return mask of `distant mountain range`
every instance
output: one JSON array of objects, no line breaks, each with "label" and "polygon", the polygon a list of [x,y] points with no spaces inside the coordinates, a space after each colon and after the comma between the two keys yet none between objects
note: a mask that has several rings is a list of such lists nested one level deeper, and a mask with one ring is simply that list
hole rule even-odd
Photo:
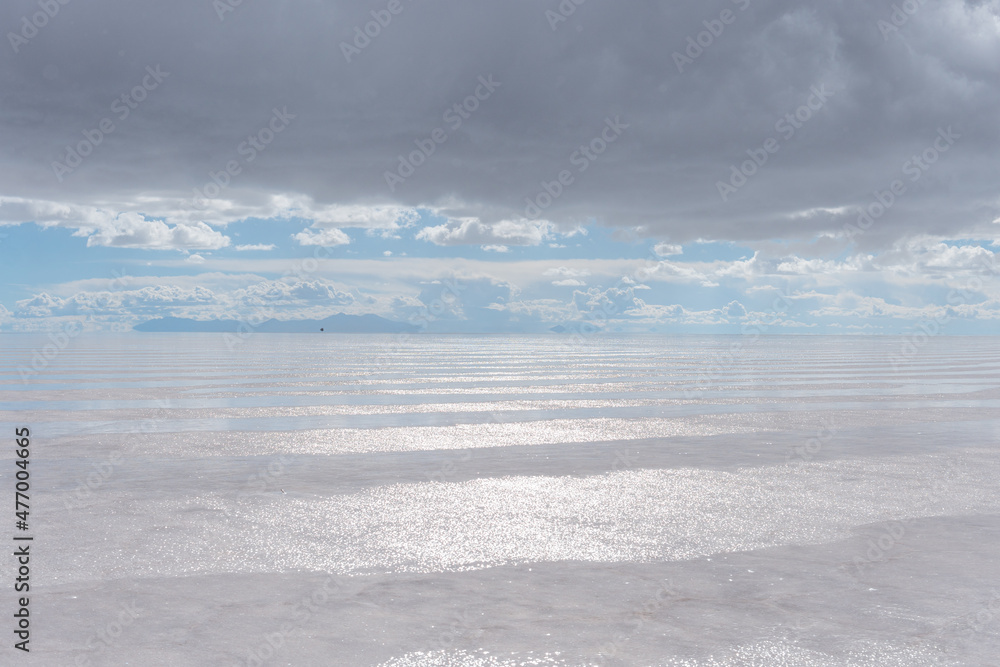
[{"label": "distant mountain range", "polygon": [[[420,327],[408,323],[392,321],[375,315],[357,315],[337,314],[321,320],[293,320],[285,321],[270,319],[253,328],[252,331],[263,333],[413,333],[419,331]],[[134,331],[147,332],[187,332],[210,333],[230,333],[245,332],[248,324],[234,320],[196,320],[184,318],[166,317],[147,321],[133,327]]]}]

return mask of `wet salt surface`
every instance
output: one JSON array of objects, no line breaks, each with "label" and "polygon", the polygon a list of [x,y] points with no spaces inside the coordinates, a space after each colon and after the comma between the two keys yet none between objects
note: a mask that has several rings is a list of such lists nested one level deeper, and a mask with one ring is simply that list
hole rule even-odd
[{"label": "wet salt surface", "polygon": [[[807,468],[787,466],[744,469],[736,472],[681,470],[621,471],[593,477],[500,477],[456,483],[434,482],[378,486],[357,493],[330,497],[319,484],[310,487],[289,476],[279,482],[288,489],[245,496],[239,490],[166,500],[148,500],[144,491],[105,494],[102,502],[67,514],[58,508],[44,508],[37,519],[61,534],[82,520],[92,532],[78,538],[78,554],[40,554],[38,562],[53,578],[63,582],[141,576],[302,570],[351,575],[376,573],[457,571],[516,563],[552,561],[642,562],[689,559],[709,554],[752,550],[786,544],[813,544],[845,537],[853,526],[881,521],[912,519],[926,516],[1000,513],[1000,497],[981,493],[1000,478],[1000,461],[990,452],[968,452],[955,459],[920,457],[816,464]],[[109,533],[120,533],[116,550],[101,549]]]},{"label": "wet salt surface", "polygon": [[996,417],[1000,341],[989,338],[935,339],[900,365],[900,339],[763,338],[731,353],[737,338],[598,338],[574,348],[558,337],[449,337],[255,336],[231,353],[218,335],[81,337],[25,385],[16,371],[45,340],[6,335],[0,353],[3,429],[26,423],[34,428],[33,525],[36,543],[32,654],[17,664],[168,665],[692,665],[993,665],[1000,654],[1000,420]]},{"label": "wet salt surface", "polygon": [[[724,651],[722,656],[713,656],[703,659],[673,659],[657,664],[663,667],[716,667],[753,666],[768,667],[776,665],[788,667],[903,667],[938,658],[932,651],[909,650],[880,645],[861,646],[848,652],[840,659],[816,651],[806,650],[787,644],[764,642]],[[460,650],[450,651],[418,652],[387,661],[377,667],[511,667],[526,665],[566,666],[570,664],[555,655],[536,656],[511,654],[505,655],[491,655],[487,652],[470,653]],[[597,665],[601,663],[571,663],[583,665]]]}]

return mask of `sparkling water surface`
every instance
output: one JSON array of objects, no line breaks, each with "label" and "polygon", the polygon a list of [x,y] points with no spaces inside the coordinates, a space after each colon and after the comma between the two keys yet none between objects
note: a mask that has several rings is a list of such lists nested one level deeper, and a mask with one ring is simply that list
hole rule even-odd
[{"label": "sparkling water surface", "polygon": [[[655,666],[998,665],[1000,651],[1000,338],[942,338],[913,342],[900,338],[595,336],[581,343],[564,336],[423,336],[255,335],[231,349],[220,334],[80,336],[47,360],[45,336],[0,336],[0,420],[12,443],[15,425],[32,429],[32,651],[16,664],[61,665]],[[0,478],[13,494],[13,446],[5,448]],[[13,577],[11,559],[3,559],[3,577]]]}]

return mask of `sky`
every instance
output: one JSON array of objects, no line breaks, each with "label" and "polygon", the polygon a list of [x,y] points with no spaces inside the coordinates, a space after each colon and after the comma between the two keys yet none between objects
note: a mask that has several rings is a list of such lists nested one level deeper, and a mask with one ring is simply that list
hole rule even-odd
[{"label": "sky", "polygon": [[80,321],[88,330],[123,331],[154,317],[320,319],[336,313],[377,315],[439,332],[601,331],[683,333],[997,334],[1000,308],[1000,0],[715,0],[711,1],[483,0],[177,0],[9,0],[0,7],[0,76],[0,332],[55,331]]}]

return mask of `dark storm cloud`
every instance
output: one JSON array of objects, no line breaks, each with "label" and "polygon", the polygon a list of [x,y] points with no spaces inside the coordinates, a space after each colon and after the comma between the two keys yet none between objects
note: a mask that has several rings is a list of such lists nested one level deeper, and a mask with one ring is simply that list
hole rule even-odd
[{"label": "dark storm cloud", "polygon": [[[577,5],[554,0],[349,1],[185,2],[45,0],[40,4],[59,8],[29,40],[25,22],[42,10],[38,1],[16,0],[0,8],[4,39],[0,195],[141,211],[153,199],[183,201],[215,179],[230,182],[217,196],[253,206],[254,194],[303,193],[323,204],[380,203],[435,206],[450,216],[477,216],[487,223],[531,216],[526,197],[540,204],[537,217],[568,225],[594,218],[607,225],[646,226],[643,233],[679,242],[701,237],[739,240],[809,238],[824,232],[841,232],[897,180],[905,185],[885,211],[854,238],[863,247],[878,247],[905,234],[996,235],[1000,32],[1000,2],[910,0],[911,13],[894,16],[891,2],[742,0],[709,2],[617,2],[590,0]],[[72,172],[53,168],[54,161],[68,164],[66,147],[97,139],[103,120],[110,130]],[[386,23],[368,43],[356,31],[375,19]],[[929,165],[920,156],[932,156],[941,131],[954,139]],[[287,125],[278,133],[267,132],[277,113]],[[616,123],[622,128],[612,144],[605,129]]]}]

